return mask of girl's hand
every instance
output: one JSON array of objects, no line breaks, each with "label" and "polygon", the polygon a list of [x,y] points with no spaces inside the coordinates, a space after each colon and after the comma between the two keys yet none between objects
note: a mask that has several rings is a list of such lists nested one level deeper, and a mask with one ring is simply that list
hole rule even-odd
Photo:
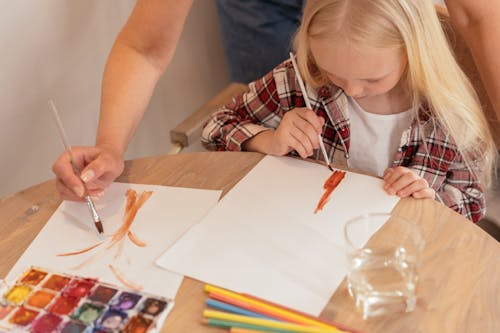
[{"label": "girl's hand", "polygon": [[299,155],[303,158],[313,155],[313,150],[319,148],[319,139],[318,137],[322,130],[324,123],[324,119],[316,115],[314,111],[304,108],[295,108],[285,114],[277,129],[274,131],[270,141],[269,154],[282,156],[288,154],[291,150],[296,150]]},{"label": "girl's hand", "polygon": [[413,171],[405,167],[398,166],[400,167],[386,169],[384,173],[384,190],[391,195],[396,195],[402,198],[412,196],[419,199],[424,198],[428,198],[435,199],[435,193],[434,189],[430,188],[428,183],[425,179],[420,177]]}]

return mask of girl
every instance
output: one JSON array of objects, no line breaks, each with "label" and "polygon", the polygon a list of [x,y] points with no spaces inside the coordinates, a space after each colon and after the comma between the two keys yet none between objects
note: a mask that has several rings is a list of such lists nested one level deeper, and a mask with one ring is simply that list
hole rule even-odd
[{"label": "girl", "polygon": [[457,64],[449,48],[431,0],[311,0],[306,3],[301,24],[294,41],[298,65],[306,83],[313,110],[304,108],[304,101],[291,62],[287,60],[261,79],[250,84],[250,91],[240,96],[211,116],[203,131],[202,141],[207,148],[217,150],[247,150],[276,155],[297,154],[304,158],[322,159],[318,138],[320,133],[331,162],[383,177],[385,190],[400,197],[431,198],[438,200],[475,222],[485,214],[484,187],[490,184],[492,171],[496,158],[495,146],[473,88]]}]

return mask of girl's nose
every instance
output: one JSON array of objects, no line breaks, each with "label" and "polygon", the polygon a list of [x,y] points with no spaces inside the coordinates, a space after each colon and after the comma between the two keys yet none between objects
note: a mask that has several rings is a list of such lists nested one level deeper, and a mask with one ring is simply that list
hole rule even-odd
[{"label": "girl's nose", "polygon": [[360,83],[353,81],[346,81],[344,84],[343,89],[345,93],[349,96],[354,97],[362,95],[363,89],[362,85]]}]

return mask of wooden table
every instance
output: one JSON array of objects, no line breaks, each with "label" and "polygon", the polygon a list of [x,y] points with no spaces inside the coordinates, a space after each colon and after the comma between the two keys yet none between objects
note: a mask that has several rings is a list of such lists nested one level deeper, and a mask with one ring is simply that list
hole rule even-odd
[{"label": "wooden table", "polygon": [[[416,310],[409,314],[402,314],[363,321],[347,292],[345,280],[339,287],[322,313],[322,317],[339,322],[364,332],[500,332],[500,244],[481,229],[446,207],[432,200],[405,199],[400,201],[394,209],[395,213],[416,221],[423,230],[426,241],[418,288],[418,302]],[[117,181],[222,190],[224,195],[264,156],[256,153],[208,152],[144,158],[128,161],[124,172]],[[53,179],[17,193],[0,201],[0,234],[2,238],[0,245],[0,276],[5,276],[34,238],[61,202],[56,192]],[[228,332],[200,324],[206,296],[203,290],[203,283],[189,278],[185,278],[176,298],[176,304],[161,332],[191,332]]]}]

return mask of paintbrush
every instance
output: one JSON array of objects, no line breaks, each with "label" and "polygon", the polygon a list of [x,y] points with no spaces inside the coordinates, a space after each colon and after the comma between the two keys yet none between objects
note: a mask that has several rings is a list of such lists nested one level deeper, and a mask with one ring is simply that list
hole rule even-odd
[{"label": "paintbrush", "polygon": [[[290,52],[290,58],[292,62],[296,76],[298,82],[307,108],[311,110],[313,110],[303,81],[296,63],[295,58],[292,52]],[[320,149],[322,153],[328,168],[332,171],[333,171],[333,169],[331,165],[322,139],[321,134],[318,134]]]},{"label": "paintbrush", "polygon": [[[48,102],[49,107],[52,111],[58,130],[59,135],[64,147],[70,158],[70,162],[74,171],[79,178],[81,172],[75,163],[72,153],[71,147],[68,142],[63,126],[56,107],[52,99],[49,99]],[[104,232],[102,223],[100,217],[90,196],[85,182],[81,181],[84,189],[84,197],[89,209],[95,226],[100,235]]]}]

